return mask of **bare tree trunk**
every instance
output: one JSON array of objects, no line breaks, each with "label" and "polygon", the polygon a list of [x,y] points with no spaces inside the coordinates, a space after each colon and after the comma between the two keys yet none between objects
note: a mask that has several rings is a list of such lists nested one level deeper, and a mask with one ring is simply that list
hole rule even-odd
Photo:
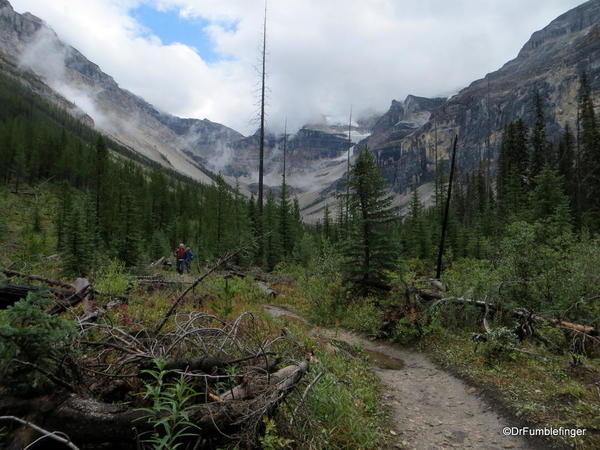
[{"label": "bare tree trunk", "polygon": [[446,203],[446,207],[444,213],[444,217],[442,225],[442,232],[440,246],[439,250],[437,263],[436,278],[439,279],[441,275],[442,261],[443,254],[448,221],[449,211],[453,181],[455,165],[457,142],[457,135],[455,135],[453,145],[453,150],[452,157],[450,174],[449,179],[448,191]]}]

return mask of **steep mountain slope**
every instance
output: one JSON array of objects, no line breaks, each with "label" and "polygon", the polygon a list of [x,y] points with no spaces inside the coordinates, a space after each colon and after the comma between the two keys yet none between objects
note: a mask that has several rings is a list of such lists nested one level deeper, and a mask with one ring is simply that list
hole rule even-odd
[{"label": "steep mountain slope", "polygon": [[[61,41],[57,35],[40,19],[28,13],[22,14],[15,12],[6,0],[0,0],[0,57],[4,60],[5,68],[14,74],[20,70],[23,78],[28,70],[40,77],[55,93],[46,96],[60,104],[64,103],[63,97],[74,103],[94,121],[97,128],[150,159],[199,180],[210,181],[212,175],[208,169],[218,168],[207,164],[216,151],[207,153],[207,149],[215,149],[214,142],[227,142],[241,138],[240,134],[222,125],[205,120],[182,119],[161,112],[145,101],[130,92],[120,88],[113,78],[106,74],[77,50]],[[204,155],[195,161],[190,155]]]},{"label": "steep mountain slope", "polygon": [[[534,112],[533,96],[536,89],[541,93],[546,111],[547,131],[550,139],[556,138],[565,124],[569,123],[574,129],[577,113],[577,96],[580,75],[584,70],[588,73],[595,98],[600,97],[600,0],[591,0],[560,16],[543,29],[534,33],[515,58],[507,63],[500,69],[473,83],[433,111],[431,117],[418,129],[404,136],[397,135],[388,126],[383,133],[376,133],[366,142],[379,157],[385,176],[395,192],[406,193],[416,186],[424,186],[433,176],[436,146],[439,158],[447,158],[452,138],[455,132],[459,134],[459,167],[463,172],[477,166],[479,160],[488,156],[493,161],[498,152],[501,134],[505,125],[519,118],[532,124]],[[386,115],[394,115],[395,104]]]}]

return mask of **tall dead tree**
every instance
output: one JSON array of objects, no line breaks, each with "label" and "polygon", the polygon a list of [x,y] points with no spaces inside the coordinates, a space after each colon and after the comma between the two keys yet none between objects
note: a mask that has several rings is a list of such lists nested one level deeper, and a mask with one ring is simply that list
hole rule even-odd
[{"label": "tall dead tree", "polygon": [[451,164],[448,186],[448,191],[447,195],[446,204],[442,226],[442,231],[440,244],[437,262],[436,279],[440,279],[441,273],[442,263],[442,259],[444,250],[445,240],[447,229],[451,196],[454,175],[456,154],[457,142],[457,135],[455,135],[453,145]]},{"label": "tall dead tree", "polygon": [[259,162],[259,183],[258,202],[259,216],[262,221],[263,211],[263,192],[264,188],[263,184],[264,170],[264,146],[265,124],[265,83],[266,61],[266,31],[267,9],[267,2],[265,1],[265,5],[263,27],[262,63],[261,84],[261,100],[260,123]]}]

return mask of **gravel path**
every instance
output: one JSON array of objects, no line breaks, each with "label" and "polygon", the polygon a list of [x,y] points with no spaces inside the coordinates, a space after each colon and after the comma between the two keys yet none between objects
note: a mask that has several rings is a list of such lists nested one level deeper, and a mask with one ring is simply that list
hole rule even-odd
[{"label": "gravel path", "polygon": [[[536,448],[520,437],[504,436],[502,432],[503,428],[512,425],[504,418],[495,412],[493,407],[478,395],[478,390],[438,367],[424,354],[397,346],[374,342],[352,333],[315,328],[312,333],[319,334],[354,345],[362,346],[371,356],[374,370],[380,379],[383,387],[383,398],[392,411],[394,428],[389,432],[395,439],[397,448],[426,450],[458,448],[484,449],[488,450],[511,449],[527,449]],[[282,307],[266,304],[265,309],[275,316],[286,316],[304,320],[291,311]]]}]

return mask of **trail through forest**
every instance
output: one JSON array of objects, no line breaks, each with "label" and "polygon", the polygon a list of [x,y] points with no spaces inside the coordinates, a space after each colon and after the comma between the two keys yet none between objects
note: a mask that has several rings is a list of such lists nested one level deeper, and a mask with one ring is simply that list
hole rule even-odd
[{"label": "trail through forest", "polygon": [[[513,426],[479,395],[479,391],[451,374],[439,368],[423,353],[400,347],[372,341],[346,331],[337,331],[320,328],[312,328],[311,333],[362,347],[369,355],[375,372],[380,378],[384,391],[383,399],[392,412],[393,429],[389,432],[395,439],[396,448],[432,450],[452,448],[497,449],[528,449],[536,448],[521,437],[503,436],[502,431],[504,427]],[[284,307],[273,305],[265,305],[265,309],[275,317],[287,317],[305,321],[301,317]]]}]

